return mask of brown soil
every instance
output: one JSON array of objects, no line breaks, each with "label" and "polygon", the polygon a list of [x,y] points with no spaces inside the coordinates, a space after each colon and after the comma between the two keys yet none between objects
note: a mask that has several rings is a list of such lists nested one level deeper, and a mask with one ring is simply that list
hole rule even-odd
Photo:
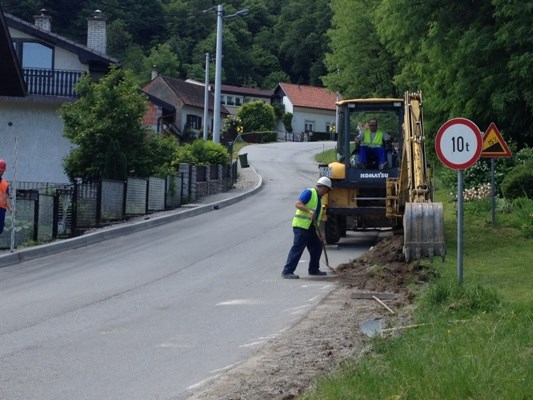
[{"label": "brown soil", "polygon": [[[339,265],[336,269],[337,288],[333,291],[313,310],[287,332],[267,345],[252,357],[221,376],[188,398],[195,400],[283,400],[294,399],[311,389],[317,378],[335,370],[343,360],[360,357],[371,350],[371,340],[361,332],[360,325],[366,321],[379,319],[383,326],[402,326],[408,324],[412,309],[411,304],[419,285],[426,283],[433,277],[432,271],[418,264],[405,264],[402,253],[402,236],[387,234],[363,256],[348,263]],[[373,298],[374,294],[386,307]],[[393,331],[397,335],[401,330]]]}]

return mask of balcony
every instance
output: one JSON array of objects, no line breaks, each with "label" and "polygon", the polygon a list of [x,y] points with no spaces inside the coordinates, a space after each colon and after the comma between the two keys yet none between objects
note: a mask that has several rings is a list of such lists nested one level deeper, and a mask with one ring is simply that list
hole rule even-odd
[{"label": "balcony", "polygon": [[57,70],[30,68],[24,68],[23,73],[27,88],[27,94],[32,95],[59,96],[72,97],[79,97],[74,91],[74,86],[81,78],[85,72],[81,71]]}]

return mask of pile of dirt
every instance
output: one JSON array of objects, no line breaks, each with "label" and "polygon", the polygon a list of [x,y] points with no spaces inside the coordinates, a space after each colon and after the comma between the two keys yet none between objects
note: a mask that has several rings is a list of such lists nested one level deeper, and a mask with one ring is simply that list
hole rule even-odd
[{"label": "pile of dirt", "polygon": [[[338,266],[336,276],[338,285],[317,307],[291,329],[272,341],[252,357],[219,377],[202,389],[190,396],[189,400],[283,400],[296,399],[311,389],[318,376],[333,372],[346,358],[357,359],[371,350],[370,338],[360,328],[366,321],[379,320],[397,326],[409,324],[411,312],[410,304],[414,296],[413,288],[430,280],[434,273],[420,264],[405,264],[402,252],[402,237],[391,235],[384,237],[362,257]],[[394,315],[373,298],[373,294],[381,296],[384,303],[394,311]],[[369,294],[366,297],[353,294]]]},{"label": "pile of dirt", "polygon": [[397,293],[405,300],[411,301],[415,295],[413,288],[420,284],[427,283],[435,277],[435,272],[422,263],[406,263],[403,254],[403,236],[390,234],[382,239],[361,257],[348,263],[341,264],[335,269],[338,271],[340,280],[348,287],[368,291]]}]

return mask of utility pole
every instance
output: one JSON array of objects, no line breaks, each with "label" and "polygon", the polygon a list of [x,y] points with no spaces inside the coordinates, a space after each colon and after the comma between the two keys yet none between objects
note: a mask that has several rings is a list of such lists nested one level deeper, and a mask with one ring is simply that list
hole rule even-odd
[{"label": "utility pole", "polygon": [[208,130],[209,120],[208,122],[209,114],[209,68],[210,62],[209,57],[209,53],[205,53],[205,77],[204,100],[204,111],[203,134],[203,139],[206,141],[208,138]]}]

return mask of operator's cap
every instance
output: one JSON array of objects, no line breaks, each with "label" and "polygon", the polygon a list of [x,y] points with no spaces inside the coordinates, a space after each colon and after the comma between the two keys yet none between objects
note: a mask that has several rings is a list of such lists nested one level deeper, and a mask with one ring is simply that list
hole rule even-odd
[{"label": "operator's cap", "polygon": [[328,187],[331,191],[332,187],[332,183],[331,181],[328,177],[322,176],[324,177],[320,177],[317,182],[317,185],[320,185]]},{"label": "operator's cap", "polygon": [[2,159],[0,159],[0,171],[5,171],[6,169],[6,162]]}]

